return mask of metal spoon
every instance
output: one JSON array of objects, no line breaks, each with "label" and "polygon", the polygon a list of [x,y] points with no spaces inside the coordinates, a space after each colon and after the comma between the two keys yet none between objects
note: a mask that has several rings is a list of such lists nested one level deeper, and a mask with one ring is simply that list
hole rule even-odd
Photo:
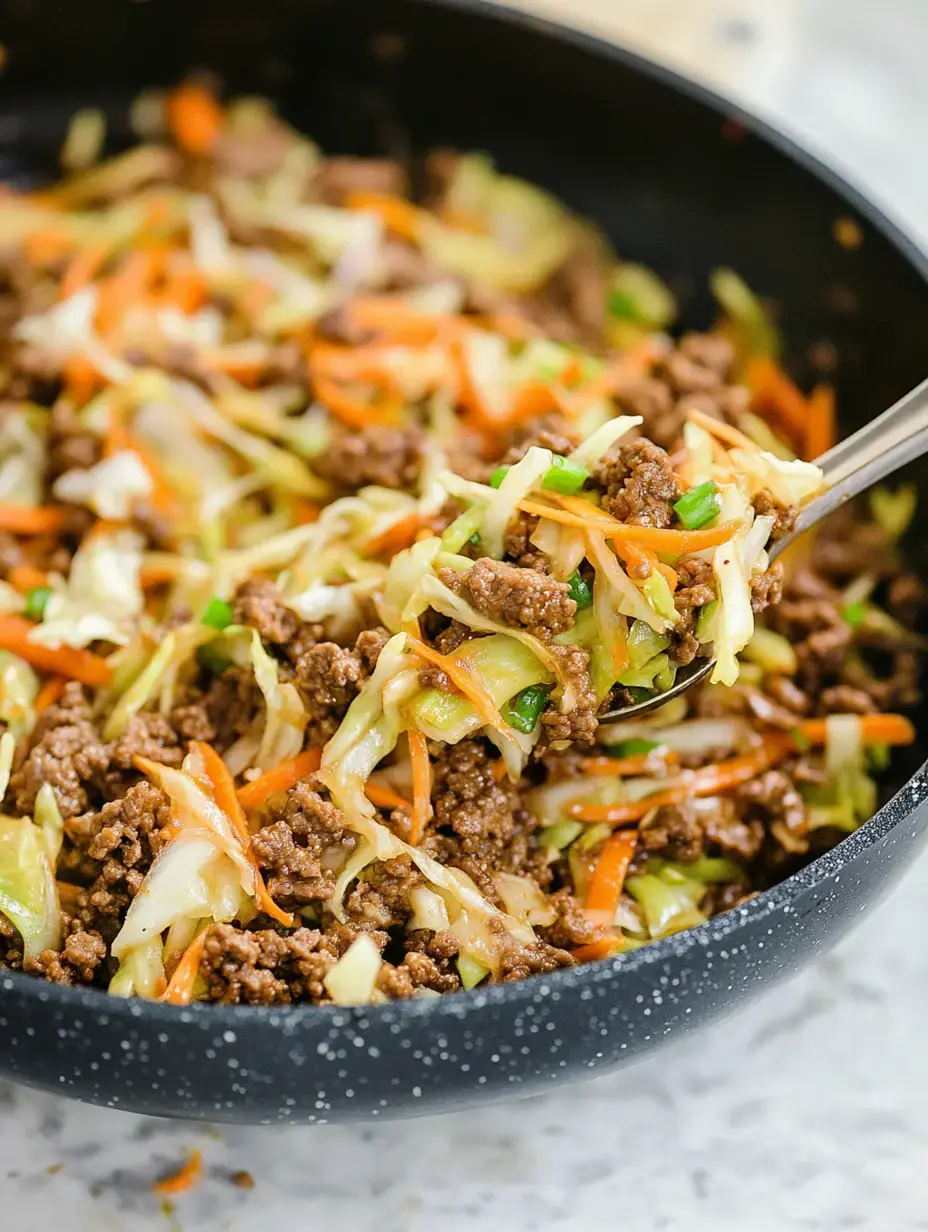
[{"label": "metal spoon", "polygon": [[[925,381],[883,414],[831,449],[818,460],[828,486],[800,510],[793,530],[768,548],[771,561],[800,535],[845,503],[900,468],[928,451],[928,381]],[[611,710],[599,716],[600,721],[637,717],[666,703],[706,677],[714,667],[714,659],[696,659],[680,670],[672,687],[643,701]]]}]

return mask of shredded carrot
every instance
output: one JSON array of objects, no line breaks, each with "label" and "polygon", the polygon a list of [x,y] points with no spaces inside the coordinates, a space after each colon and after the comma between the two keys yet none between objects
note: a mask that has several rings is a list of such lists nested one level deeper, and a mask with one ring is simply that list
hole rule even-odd
[{"label": "shredded carrot", "polygon": [[102,385],[102,378],[95,365],[85,356],[73,355],[66,362],[62,371],[62,381],[69,396],[79,408],[84,406],[93,396]]},{"label": "shredded carrot", "polygon": [[[916,737],[916,731],[910,720],[904,716],[890,713],[864,715],[860,717],[862,739],[866,744],[905,745],[913,743]],[[827,728],[825,719],[811,719],[799,723],[797,729],[812,745],[825,745],[827,738]]]},{"label": "shredded carrot", "polygon": [[394,295],[368,295],[353,298],[346,306],[346,311],[353,325],[360,329],[381,335],[395,345],[427,346],[442,337],[447,339],[458,336],[468,325],[461,317],[426,313],[413,307],[401,297]]},{"label": "shredded carrot", "polygon": [[751,780],[784,759],[790,750],[789,741],[782,738],[770,737],[757,749],[748,754],[695,770],[679,782],[662,791],[656,792],[642,799],[613,805],[605,805],[577,803],[568,807],[569,814],[580,820],[618,824],[639,820],[655,808],[679,803],[689,798],[711,796],[723,793]]},{"label": "shredded carrot", "polygon": [[194,939],[181,956],[166,988],[158,1000],[175,1005],[189,1005],[193,997],[193,992],[206,942],[210,930],[207,926]]},{"label": "shredded carrot", "polygon": [[102,242],[97,242],[84,245],[76,252],[69,265],[62,280],[60,288],[60,299],[67,299],[88,285],[109,257],[112,245]]},{"label": "shredded carrot", "polygon": [[759,447],[745,435],[730,425],[717,420],[694,408],[687,413],[687,418],[717,439],[732,447],[746,449],[756,453]]},{"label": "shredded carrot", "polygon": [[806,460],[813,461],[819,458],[833,447],[837,440],[836,407],[834,388],[831,384],[824,383],[816,386],[808,401],[807,427],[803,455]]},{"label": "shredded carrot", "polygon": [[320,378],[314,381],[314,391],[317,398],[334,416],[350,427],[356,428],[395,423],[399,417],[399,407],[394,403],[375,404],[366,402],[348,392],[334,381]]},{"label": "shredded carrot", "polygon": [[304,525],[318,522],[321,511],[321,507],[317,503],[304,499],[299,499],[294,502],[293,513],[294,521],[296,525]]},{"label": "shredded carrot", "polygon": [[124,314],[141,301],[157,273],[162,257],[161,249],[139,248],[130,252],[117,271],[101,283],[96,318],[96,325],[99,333],[104,336],[118,326]]},{"label": "shredded carrot", "polygon": [[485,724],[508,735],[508,730],[492,698],[481,683],[472,675],[469,667],[464,661],[457,659],[452,655],[444,655],[427,646],[417,638],[408,637],[409,644],[416,656],[441,668],[448,676],[454,685],[472,704]]},{"label": "shredded carrot", "polygon": [[242,807],[247,810],[258,809],[271,795],[288,790],[301,780],[319,769],[321,761],[321,750],[317,748],[305,750],[295,758],[282,762],[277,766],[238,790],[238,799]]},{"label": "shredded carrot", "polygon": [[624,545],[636,545],[657,552],[678,555],[689,554],[728,542],[738,530],[737,522],[727,522],[713,528],[690,531],[657,528],[626,524],[606,519],[610,516],[590,505],[590,517],[531,500],[522,500],[517,507],[524,511],[566,525],[589,531],[595,531]]},{"label": "shredded carrot", "polygon": [[431,768],[426,739],[422,733],[415,729],[411,729],[407,732],[412,766],[413,790],[413,822],[409,841],[412,846],[417,846],[421,840],[432,813],[431,800]]},{"label": "shredded carrot", "polygon": [[411,813],[414,805],[408,800],[386,785],[369,779],[365,784],[364,790],[368,798],[377,808],[390,809],[404,809]]},{"label": "shredded carrot", "polygon": [[198,158],[208,155],[221,135],[223,124],[222,108],[212,93],[200,85],[189,83],[176,88],[168,98],[166,112],[168,127],[176,143],[185,152]]},{"label": "shredded carrot", "polygon": [[48,585],[48,576],[46,572],[28,563],[24,563],[13,566],[10,570],[8,576],[9,583],[18,591],[23,594],[35,588],[44,587]]},{"label": "shredded carrot", "polygon": [[109,683],[112,672],[105,659],[87,650],[64,646],[54,649],[29,640],[29,635],[36,625],[22,617],[8,613],[0,613],[0,646],[24,659],[40,671],[57,674],[77,680],[91,687],[102,687]]},{"label": "shredded carrot", "polygon": [[73,250],[73,243],[71,239],[53,226],[33,232],[25,238],[24,245],[27,258],[32,265],[43,267],[51,265],[68,255]]},{"label": "shredded carrot", "polygon": [[346,203],[347,209],[371,211],[379,216],[390,233],[413,243],[417,242],[421,231],[423,216],[423,211],[404,199],[393,195],[359,190],[349,193]]},{"label": "shredded carrot", "polygon": [[593,756],[582,758],[579,765],[583,773],[596,777],[628,777],[646,773],[654,768],[656,763],[660,762],[665,764],[676,763],[679,759],[674,750],[667,748],[658,748],[646,753],[635,754],[622,758],[615,758],[607,756]]},{"label": "shredded carrot", "polygon": [[572,956],[577,962],[584,963],[609,957],[616,951],[620,944],[620,938],[612,937],[595,941],[579,947],[571,951]]},{"label": "shredded carrot", "polygon": [[66,681],[62,676],[53,676],[44,683],[37,694],[34,704],[34,710],[37,715],[43,713],[59,700]]},{"label": "shredded carrot", "polygon": [[368,539],[361,548],[361,553],[369,557],[378,557],[391,558],[414,543],[417,535],[422,526],[422,520],[419,512],[412,512],[392,524],[378,534]]},{"label": "shredded carrot", "polygon": [[295,927],[296,920],[293,915],[283,910],[274,902],[265,885],[253,851],[249,830],[241,801],[235,787],[233,777],[222,759],[212,746],[202,741],[194,741],[191,746],[201,756],[217,805],[229,819],[254,869],[256,902],[263,912],[286,927]]},{"label": "shredded carrot", "polygon": [[0,504],[0,530],[18,534],[34,535],[53,534],[61,530],[66,520],[66,513],[63,508],[43,506],[31,507],[7,504]]},{"label": "shredded carrot", "polygon": [[585,915],[595,922],[612,925],[624,884],[637,845],[637,830],[615,832],[607,840],[594,868],[585,906]]},{"label": "shredded carrot", "polygon": [[808,403],[802,392],[770,356],[753,356],[748,364],[744,380],[752,394],[752,409],[763,418],[770,421],[787,435],[792,443],[797,447],[804,442],[808,425]]},{"label": "shredded carrot", "polygon": [[508,774],[504,759],[500,758],[493,762],[491,774],[496,782],[501,782]]},{"label": "shredded carrot", "polygon": [[203,1166],[201,1152],[195,1149],[191,1153],[184,1165],[175,1173],[155,1183],[152,1187],[153,1192],[164,1195],[172,1195],[182,1193],[194,1187],[201,1181],[203,1174]]}]

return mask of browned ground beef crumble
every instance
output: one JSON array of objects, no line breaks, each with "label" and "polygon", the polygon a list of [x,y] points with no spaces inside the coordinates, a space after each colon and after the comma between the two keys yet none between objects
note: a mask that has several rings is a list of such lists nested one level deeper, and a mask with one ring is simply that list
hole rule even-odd
[{"label": "browned ground beef crumble", "polygon": [[[58,872],[62,885],[62,948],[27,960],[16,930],[0,914],[0,967],[19,968],[58,984],[107,985],[116,968],[110,945],[159,848],[170,813],[168,801],[134,766],[139,755],[176,768],[193,740],[210,742],[221,754],[250,730],[264,703],[250,669],[232,665],[214,675],[207,668],[181,689],[169,714],[141,712],[117,741],[106,741],[86,689],[70,682],[18,748],[4,810],[29,816],[42,784],[51,784],[66,825]],[[210,927],[200,967],[208,1000],[259,1005],[327,1001],[324,977],[361,932],[371,937],[384,958],[377,988],[394,999],[459,990],[458,941],[452,932],[412,930],[410,892],[425,880],[406,855],[368,866],[349,889],[340,921],[328,909],[340,863],[360,842],[318,778],[311,775],[271,800],[252,844],[269,891],[280,907],[300,914],[290,931],[265,916]],[[918,701],[918,653],[911,645],[853,627],[842,617],[842,587],[863,572],[879,575],[887,609],[910,629],[927,598],[923,585],[903,570],[897,551],[877,525],[848,510],[819,534],[806,564],[787,575],[778,563],[752,580],[751,606],[796,649],[796,677],[767,673],[761,682],[693,694],[695,715],[739,714],[766,728],[789,730],[809,715],[908,708]],[[498,752],[481,737],[448,747],[431,742],[432,814],[420,843],[425,854],[465,872],[492,903],[502,905],[496,874],[510,872],[532,880],[555,916],[527,946],[499,932],[501,981],[573,965],[572,951],[600,936],[575,895],[568,859],[543,847],[523,793],[541,783],[577,777],[580,755],[592,751],[598,707],[585,648],[552,645],[578,695],[575,710],[563,714],[552,697],[541,714],[541,737],[520,785],[496,774]],[[672,459],[691,409],[735,425],[749,406],[749,392],[735,380],[735,350],[723,336],[689,333],[670,345],[649,376],[631,378],[615,395],[619,410],[642,416],[641,436],[613,450],[595,469],[592,482],[612,516],[638,526],[668,528],[682,490]],[[727,796],[712,813],[688,803],[658,808],[642,822],[634,869],[655,856],[688,863],[704,855],[728,855],[744,873],[738,883],[713,887],[704,910],[730,909],[837,833],[810,836],[798,784],[821,781],[815,760],[798,755]],[[290,610],[271,581],[254,576],[240,583],[232,600],[233,621],[254,628],[307,709],[306,748],[328,741],[375,666],[389,635],[374,618],[337,641]],[[521,511],[506,528],[503,560],[489,559],[467,544],[468,570],[442,569],[441,580],[483,617],[550,641],[574,626],[578,605],[531,541],[539,519]],[[571,256],[535,296],[516,299],[467,285],[466,306],[478,312],[517,310],[549,337],[607,352],[605,267],[595,241],[583,232]],[[427,456],[427,434],[419,427],[372,426],[358,431],[337,428],[313,469],[339,493],[353,493],[370,484],[401,491],[416,486]],[[54,402],[61,365],[36,348],[11,340],[17,316],[49,306],[23,270],[0,257],[0,363],[10,369],[3,397]],[[553,413],[506,433],[492,458],[467,445],[450,460],[461,476],[486,481],[497,466],[515,464],[533,444],[564,456],[580,441],[570,422]],[[305,200],[339,205],[355,190],[401,194],[406,172],[390,161],[328,158],[306,174]],[[681,618],[668,651],[675,664],[689,664],[697,654],[696,614],[716,597],[712,566],[696,555],[679,562],[675,603]],[[220,169],[259,182],[283,167],[293,138],[283,124],[254,138],[226,135],[214,153]],[[50,414],[47,480],[100,461],[100,440],[62,401]],[[25,555],[21,540],[0,533],[0,578],[25,562],[64,572],[93,519],[75,507],[61,536]],[[416,249],[392,239],[385,249],[385,287],[406,289],[433,283],[436,271]],[[427,611],[422,635],[446,655],[473,634],[464,624]],[[429,159],[430,205],[441,206],[457,156],[444,152]],[[359,344],[366,339],[338,308],[319,322],[319,334],[335,342]],[[755,500],[756,513],[776,516],[775,539],[789,532],[794,514],[763,492]],[[273,357],[278,375],[304,380],[300,349],[283,343]],[[208,389],[212,379],[181,346],[166,363]],[[401,808],[380,811],[381,820],[405,838],[411,818]],[[168,150],[152,182],[168,183],[185,169]],[[425,666],[420,682],[448,691],[452,683],[439,668]],[[150,544],[158,543],[154,520],[144,525]],[[448,508],[437,521],[444,527],[458,510]],[[230,222],[233,239],[247,238]]]}]

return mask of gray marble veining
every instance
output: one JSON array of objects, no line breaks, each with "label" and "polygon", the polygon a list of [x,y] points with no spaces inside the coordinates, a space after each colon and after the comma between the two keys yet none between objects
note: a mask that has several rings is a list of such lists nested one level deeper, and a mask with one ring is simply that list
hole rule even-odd
[{"label": "gray marble veining", "polygon": [[[459,1232],[479,1226],[515,1232],[609,1229],[679,1232],[836,1232],[840,1229],[905,1232],[928,1227],[928,1118],[926,1114],[928,989],[926,866],[924,861],[886,903],[832,955],[739,1016],[672,1048],[641,1068],[513,1105],[373,1128],[215,1131],[70,1104],[60,1099],[0,1085],[0,1182],[6,1226],[25,1232],[53,1227],[72,1232],[164,1232],[169,1229],[251,1231],[255,1225],[336,1228],[359,1232]],[[928,44],[928,5],[920,0],[676,0],[583,0],[569,8],[574,20],[608,28],[681,64],[796,131],[880,198],[913,234],[928,242],[928,168],[917,156],[928,118],[928,87],[919,52]],[[148,1188],[153,1179],[178,1164],[193,1146],[202,1149],[207,1179],[166,1214]],[[229,1178],[240,1168],[252,1172],[255,1189],[237,1189]],[[537,0],[546,12],[567,0]]]}]

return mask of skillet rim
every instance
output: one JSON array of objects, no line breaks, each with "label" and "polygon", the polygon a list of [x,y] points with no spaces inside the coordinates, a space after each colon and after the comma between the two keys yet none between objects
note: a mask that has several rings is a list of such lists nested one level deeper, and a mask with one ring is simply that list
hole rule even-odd
[{"label": "skillet rim", "polygon": [[[668,961],[680,961],[693,949],[714,947],[737,934],[743,924],[757,924],[779,912],[787,913],[804,894],[831,879],[905,822],[928,797],[928,759],[868,821],[813,862],[744,903],[697,926],[620,955],[508,983],[431,998],[349,1008],[327,1005],[253,1006],[195,1003],[183,1008],[158,1002],[110,997],[100,989],[52,984],[14,970],[0,974],[0,994],[16,993],[23,1001],[106,1014],[110,1019],[143,1019],[159,1025],[181,1025],[195,1022],[252,1028],[263,1022],[272,1031],[318,1022],[320,1026],[393,1027],[409,1021],[464,1018],[479,1010],[515,1009],[550,994],[572,993]],[[799,137],[707,85],[620,42],[489,0],[404,0],[412,7],[441,6],[488,21],[529,30],[650,78],[722,116],[742,122],[749,131],[825,185],[891,245],[928,286],[928,253],[886,209],[869,197],[850,172],[840,171],[804,145]]]}]

